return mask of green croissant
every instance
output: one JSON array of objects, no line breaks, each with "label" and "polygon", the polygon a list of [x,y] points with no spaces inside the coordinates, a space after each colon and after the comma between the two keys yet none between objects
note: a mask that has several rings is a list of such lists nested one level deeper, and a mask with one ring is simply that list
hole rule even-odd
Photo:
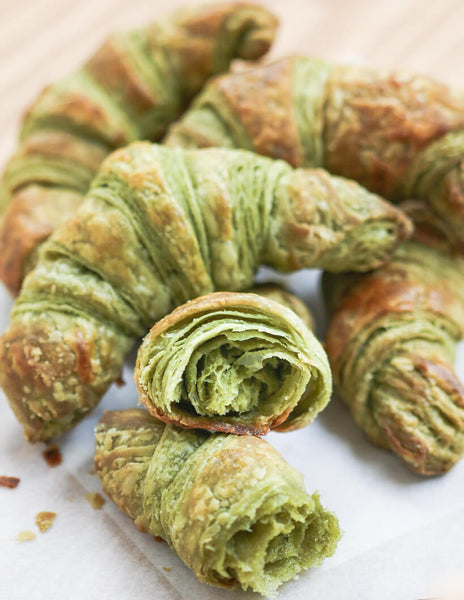
[{"label": "green croissant", "polygon": [[34,260],[36,247],[60,224],[74,214],[101,162],[110,151],[139,139],[157,141],[164,135],[169,124],[177,118],[209,77],[226,70],[233,58],[256,59],[266,53],[272,44],[278,20],[264,8],[248,2],[221,2],[214,4],[184,8],[163,19],[137,30],[113,34],[86,62],[79,70],[45,88],[26,113],[22,123],[19,148],[7,166],[0,189],[0,212],[4,212],[0,226],[0,278],[13,293],[18,293],[24,273]]},{"label": "green croissant", "polygon": [[179,122],[173,125],[165,143],[189,148],[210,146],[249,149],[270,157],[284,159],[296,167],[323,167],[333,173],[354,179],[368,189],[394,201],[416,198],[424,199],[445,223],[455,245],[464,247],[464,94],[426,77],[409,73],[343,65],[334,65],[318,59],[295,56],[249,68],[245,65],[213,80],[197,98]]},{"label": "green croissant", "polygon": [[119,377],[124,358],[137,336],[143,336],[155,322],[186,301],[217,290],[236,291],[250,288],[259,265],[264,263],[282,272],[308,267],[322,267],[334,271],[371,269],[389,258],[400,241],[410,233],[410,222],[400,211],[354,183],[328,175],[325,171],[294,170],[287,164],[245,152],[218,149],[186,151],[139,142],[114,152],[104,163],[84,203],[74,218],[60,227],[44,245],[35,269],[28,275],[12,313],[11,325],[0,341],[0,382],[29,440],[44,440],[63,433],[93,408],[110,384]]},{"label": "green croissant", "polygon": [[326,299],[332,313],[328,329],[326,346],[340,394],[349,406],[356,421],[374,444],[392,450],[413,470],[425,475],[435,475],[448,471],[464,454],[464,389],[453,369],[456,343],[464,336],[464,262],[450,252],[446,236],[440,235],[436,218],[420,203],[411,202],[408,209],[416,224],[415,238],[401,245],[390,263],[367,275],[325,275],[323,280]]},{"label": "green croissant", "polygon": [[201,431],[176,428],[153,419],[146,411],[134,409],[118,412],[106,412],[97,427],[95,465],[105,491],[121,510],[129,515],[141,531],[163,538],[200,581],[219,587],[250,589],[269,596],[283,583],[296,577],[303,569],[320,564],[324,558],[333,554],[340,536],[337,518],[321,506],[317,492],[310,497],[305,490],[302,476],[293,468],[266,442],[256,437],[219,434],[210,435]]},{"label": "green croissant", "polygon": [[139,350],[134,377],[142,400],[149,412],[161,420],[186,427],[237,433],[267,434],[270,428],[284,431],[299,428],[309,423],[328,404],[332,389],[331,371],[323,348],[304,322],[294,311],[299,304],[299,312],[305,317],[305,307],[297,298],[275,286],[263,286],[252,293],[217,292],[195,299],[177,309],[156,324],[144,340]]}]

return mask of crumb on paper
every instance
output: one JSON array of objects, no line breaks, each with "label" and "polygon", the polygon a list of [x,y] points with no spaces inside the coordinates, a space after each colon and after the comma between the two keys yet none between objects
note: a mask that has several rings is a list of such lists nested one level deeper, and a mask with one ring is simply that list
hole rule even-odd
[{"label": "crumb on paper", "polygon": [[172,569],[169,567],[162,567],[164,571],[169,572],[171,572]]},{"label": "crumb on paper", "polygon": [[6,487],[12,489],[16,488],[20,482],[20,479],[16,477],[2,476],[0,476],[0,486]]},{"label": "crumb on paper", "polygon": [[105,502],[105,499],[98,493],[88,493],[84,495],[87,500],[95,510],[101,510]]},{"label": "crumb on paper", "polygon": [[93,469],[89,469],[88,472],[89,475],[95,475],[95,470]]},{"label": "crumb on paper", "polygon": [[57,445],[51,445],[44,450],[43,455],[47,463],[51,467],[55,467],[62,463],[62,455],[60,449]]},{"label": "crumb on paper", "polygon": [[73,498],[72,497],[68,497],[65,499],[69,502],[73,502]]},{"label": "crumb on paper", "polygon": [[159,543],[162,543],[166,541],[162,538],[163,537],[158,536],[155,535],[154,538],[155,541]]},{"label": "crumb on paper", "polygon": [[17,536],[16,540],[20,542],[30,541],[36,538],[36,534],[29,530],[25,530],[27,531],[21,531]]},{"label": "crumb on paper", "polygon": [[53,512],[44,511],[37,514],[36,517],[35,522],[41,533],[46,532],[50,528],[54,521],[57,515]]},{"label": "crumb on paper", "polygon": [[116,385],[120,388],[125,386],[126,384],[124,380],[121,375],[115,380]]}]

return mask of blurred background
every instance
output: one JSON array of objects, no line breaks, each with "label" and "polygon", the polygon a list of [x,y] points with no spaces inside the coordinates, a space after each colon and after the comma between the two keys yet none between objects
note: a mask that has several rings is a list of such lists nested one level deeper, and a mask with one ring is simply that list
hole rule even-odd
[{"label": "blurred background", "polygon": [[[464,1],[458,0],[261,0],[281,18],[281,27],[272,53],[274,57],[292,53],[319,55],[325,58],[387,67],[411,69],[432,75],[450,84],[461,87],[462,59],[464,55]],[[22,1],[0,0],[0,79],[1,83],[0,108],[0,165],[3,165],[13,148],[18,121],[25,108],[43,86],[77,67],[102,41],[109,32],[142,24],[181,5],[198,3],[198,0],[79,0],[32,0]]]}]

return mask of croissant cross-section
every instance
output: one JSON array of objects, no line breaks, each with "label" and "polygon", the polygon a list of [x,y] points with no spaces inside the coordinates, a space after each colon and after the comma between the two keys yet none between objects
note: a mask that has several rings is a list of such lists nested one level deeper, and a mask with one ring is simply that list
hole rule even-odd
[{"label": "croissant cross-section", "polygon": [[238,434],[249,433],[262,436],[272,429],[283,431],[299,428],[311,422],[329,401],[332,389],[330,368],[323,348],[303,320],[296,315],[295,308],[308,319],[304,305],[294,296],[275,286],[262,286],[249,293],[216,292],[191,301],[159,321],[145,338],[139,350],[134,377],[141,399],[149,411],[159,419],[186,427],[229,432]]}]

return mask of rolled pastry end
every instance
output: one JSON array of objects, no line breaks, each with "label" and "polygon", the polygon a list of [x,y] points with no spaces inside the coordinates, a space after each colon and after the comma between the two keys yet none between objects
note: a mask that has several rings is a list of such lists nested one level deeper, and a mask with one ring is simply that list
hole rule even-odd
[{"label": "rolled pastry end", "polygon": [[274,301],[255,294],[229,293],[214,293],[187,303],[156,324],[145,339],[139,351],[135,374],[135,379],[141,399],[151,414],[166,422],[176,423],[184,427],[244,434],[264,435],[273,428],[296,429],[308,423],[328,404],[331,393],[331,375],[326,355],[320,344],[299,317],[291,310]]},{"label": "rolled pastry end", "polygon": [[[348,275],[343,277],[326,276],[324,282],[327,303],[333,311],[327,334],[326,347],[333,369],[334,377],[341,395],[350,408],[354,418],[372,443],[394,452],[412,470],[423,475],[432,476],[448,472],[464,454],[464,389],[453,369],[454,348],[461,335],[462,303],[457,294],[462,276],[459,262],[426,245],[411,242],[400,249],[392,262],[381,270],[364,277]],[[423,239],[434,239],[435,230],[421,232]]]},{"label": "rolled pastry end", "polygon": [[[22,426],[24,435],[29,442],[44,442],[63,434],[70,429],[94,408],[103,393],[120,372],[118,362],[116,369],[106,357],[120,355],[127,350],[109,329],[87,320],[76,321],[71,328],[67,316],[50,313],[48,320],[39,321],[33,313],[14,319],[12,326],[0,339],[0,360],[2,367],[0,374],[0,383],[18,420]],[[99,361],[92,360],[92,351],[99,351]]]},{"label": "rolled pastry end", "polygon": [[464,388],[450,366],[443,362],[426,358],[413,354],[394,358],[375,374],[376,385],[371,392],[371,403],[373,416],[376,426],[380,429],[389,448],[399,456],[414,471],[420,474],[430,476],[442,474],[450,470],[462,456],[464,452]]},{"label": "rolled pastry end", "polygon": [[55,189],[38,185],[29,185],[16,193],[12,196],[0,223],[0,278],[13,296],[18,294],[25,274],[32,261],[34,253],[38,245],[46,239],[55,228],[73,215],[82,201],[82,195],[76,192],[59,188]]},{"label": "rolled pastry end", "polygon": [[341,177],[333,176],[320,169],[296,169],[281,179],[277,189],[264,259],[271,267],[286,271],[304,268],[320,268],[333,273],[349,271],[366,272],[378,267],[390,260],[398,246],[412,234],[413,225],[409,218],[400,210],[354,182]]},{"label": "rolled pastry end", "polygon": [[226,31],[235,31],[237,36],[237,44],[234,55],[241,59],[250,60],[255,60],[261,57],[268,52],[273,43],[278,25],[278,19],[271,13],[260,5],[245,4],[236,6],[233,12],[226,23]]},{"label": "rolled pastry end", "polygon": [[302,476],[269,444],[257,437],[214,434],[162,425],[144,411],[134,410],[106,413],[97,427],[97,446],[95,463],[105,491],[119,507],[133,518],[139,527],[149,534],[161,536],[201,581],[217,587],[250,589],[266,596],[273,594],[281,584],[294,578],[303,570],[319,564],[334,552],[340,536],[337,518],[321,506],[317,492],[311,496],[306,492]]},{"label": "rolled pastry end", "polygon": [[[307,495],[301,475],[283,460],[274,448],[264,441],[253,436],[239,437],[228,435],[225,442],[210,440],[218,446],[211,466],[205,465],[200,482],[204,478],[212,483],[214,476],[217,482],[213,493],[220,505],[224,505],[224,498],[233,486],[236,490],[229,499],[229,524],[225,519],[223,510],[218,510],[217,519],[225,524],[224,528],[212,529],[216,532],[212,544],[223,545],[220,552],[210,553],[201,534],[211,530],[211,520],[207,519],[206,527],[203,532],[198,531],[199,539],[196,550],[204,559],[200,580],[213,585],[228,586],[239,586],[245,590],[250,589],[265,596],[271,595],[285,582],[294,579],[301,571],[320,564],[327,557],[333,555],[340,537],[340,532],[337,518],[321,506],[319,494]],[[196,482],[192,488],[190,497],[194,497],[200,490]]]}]

